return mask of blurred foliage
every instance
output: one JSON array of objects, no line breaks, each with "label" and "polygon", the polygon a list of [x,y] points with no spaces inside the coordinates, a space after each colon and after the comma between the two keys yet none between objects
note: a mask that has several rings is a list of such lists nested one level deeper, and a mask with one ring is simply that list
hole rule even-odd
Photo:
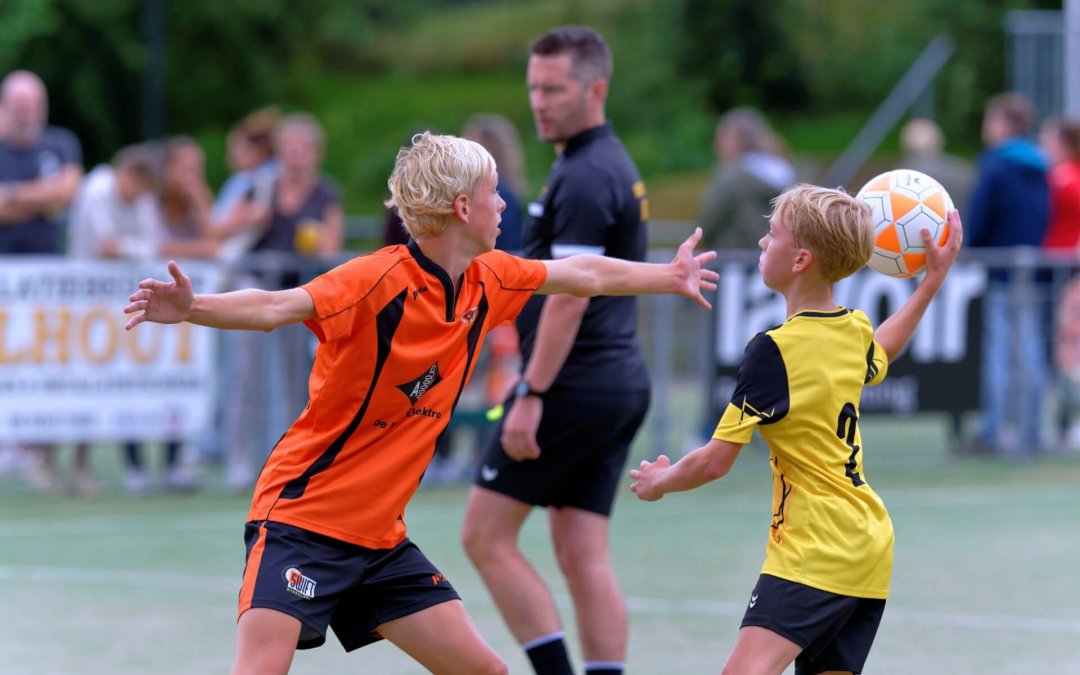
[{"label": "blurred foliage", "polygon": [[501,112],[517,123],[525,141],[530,181],[534,189],[547,173],[553,151],[535,140],[524,85],[528,42],[548,27],[568,23],[595,25],[611,43],[616,65],[607,111],[650,184],[706,171],[712,163],[712,135],[716,116],[733,105],[760,106],[786,137],[794,153],[826,159],[837,154],[929,41],[942,31],[953,36],[958,49],[934,86],[935,112],[953,146],[971,154],[978,146],[978,128],[985,99],[1006,86],[1004,12],[1020,8],[1060,9],[1056,0],[908,0],[902,5],[851,0],[531,0],[307,0],[302,4],[279,0],[1,0],[0,5],[0,72],[22,67],[40,74],[50,89],[52,122],[73,129],[82,140],[88,164],[107,159],[123,144],[143,137],[143,82],[146,60],[144,8],[160,2],[166,23],[166,119],[169,132],[194,134],[207,148],[213,182],[224,179],[222,136],[231,123],[264,104],[313,111],[329,131],[326,170],[342,183],[350,212],[378,212],[395,151],[415,131],[426,127],[457,133],[470,112]]}]

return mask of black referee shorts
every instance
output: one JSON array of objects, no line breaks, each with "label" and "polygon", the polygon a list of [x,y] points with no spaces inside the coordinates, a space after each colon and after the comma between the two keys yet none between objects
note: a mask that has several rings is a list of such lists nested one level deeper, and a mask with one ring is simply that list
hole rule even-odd
[{"label": "black referee shorts", "polygon": [[544,396],[543,413],[536,438],[542,453],[538,459],[518,462],[506,455],[501,443],[502,421],[498,424],[489,441],[475,478],[476,485],[532,505],[547,507],[573,507],[609,517],[617,489],[623,475],[631,444],[647,413],[650,396],[649,391],[617,392],[554,390]]}]

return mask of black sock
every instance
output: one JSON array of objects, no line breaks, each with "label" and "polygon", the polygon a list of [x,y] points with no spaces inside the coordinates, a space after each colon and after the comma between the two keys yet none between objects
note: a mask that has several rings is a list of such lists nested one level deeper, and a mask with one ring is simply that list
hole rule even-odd
[{"label": "black sock", "polygon": [[591,663],[587,662],[585,665],[585,675],[624,675],[624,664],[617,662],[597,662]]},{"label": "black sock", "polygon": [[530,642],[525,645],[525,651],[532,665],[536,675],[574,675],[563,638],[562,632],[553,634],[547,638],[542,638]]}]

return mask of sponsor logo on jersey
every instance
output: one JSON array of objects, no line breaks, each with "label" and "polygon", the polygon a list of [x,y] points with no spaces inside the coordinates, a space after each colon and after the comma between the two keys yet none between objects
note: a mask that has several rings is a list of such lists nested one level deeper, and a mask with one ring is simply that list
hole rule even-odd
[{"label": "sponsor logo on jersey", "polygon": [[315,580],[304,575],[298,567],[289,567],[284,571],[283,576],[286,582],[286,590],[291,593],[309,601],[314,598],[316,584]]},{"label": "sponsor logo on jersey", "polygon": [[438,368],[438,364],[435,363],[419,376],[413,380],[402,384],[396,385],[409,399],[413,405],[432,387],[439,383],[442,379]]},{"label": "sponsor logo on jersey", "polygon": [[461,322],[469,325],[473,324],[477,316],[478,308],[474,307],[468,310],[462,315]]}]

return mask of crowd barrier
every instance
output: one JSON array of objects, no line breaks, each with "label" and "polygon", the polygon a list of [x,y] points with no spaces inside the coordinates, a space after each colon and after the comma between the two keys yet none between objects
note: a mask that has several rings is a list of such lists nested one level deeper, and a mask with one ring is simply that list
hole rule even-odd
[{"label": "crowd barrier", "polygon": [[[17,442],[116,442],[132,440],[196,439],[219,433],[222,407],[244,403],[223,398],[221,379],[229,364],[221,332],[188,325],[166,326],[145,324],[128,333],[122,309],[141,278],[166,276],[165,261],[140,264],[12,255],[0,263],[0,437]],[[1007,301],[1011,315],[1033,308],[1039,324],[1036,346],[1048,366],[1047,394],[1055,395],[1061,411],[1071,405],[1071,391],[1080,378],[1080,282],[1074,278],[1080,263],[1075,255],[1053,255],[1034,249],[964,251],[903,356],[890,366],[890,377],[881,385],[864,391],[862,414],[912,415],[925,412],[944,412],[959,420],[963,414],[978,410],[984,333],[982,315],[987,292],[999,277],[1007,277]],[[681,444],[688,425],[702,430],[715,423],[730,395],[745,343],[755,334],[785,320],[784,300],[761,284],[756,251],[721,251],[715,266],[721,276],[711,313],[684,299],[656,296],[641,300],[641,337],[653,378],[653,407],[647,427],[656,448]],[[277,254],[246,258],[227,265],[202,261],[181,261],[197,291],[224,290],[254,282],[270,289],[300,284],[337,263]],[[865,311],[876,326],[908,297],[918,280],[898,280],[866,269],[836,285],[836,300],[842,305]],[[314,343],[308,340],[296,355],[272,354],[264,367],[269,373],[291,359],[309,360]],[[461,418],[480,419],[478,396],[462,398]],[[1013,383],[1033,376],[1024,360],[1015,358]],[[651,250],[650,259],[666,263],[673,249]],[[1018,354],[1027,344],[1007,344],[1008,352]],[[1026,403],[1017,401],[1020,416]]]}]

